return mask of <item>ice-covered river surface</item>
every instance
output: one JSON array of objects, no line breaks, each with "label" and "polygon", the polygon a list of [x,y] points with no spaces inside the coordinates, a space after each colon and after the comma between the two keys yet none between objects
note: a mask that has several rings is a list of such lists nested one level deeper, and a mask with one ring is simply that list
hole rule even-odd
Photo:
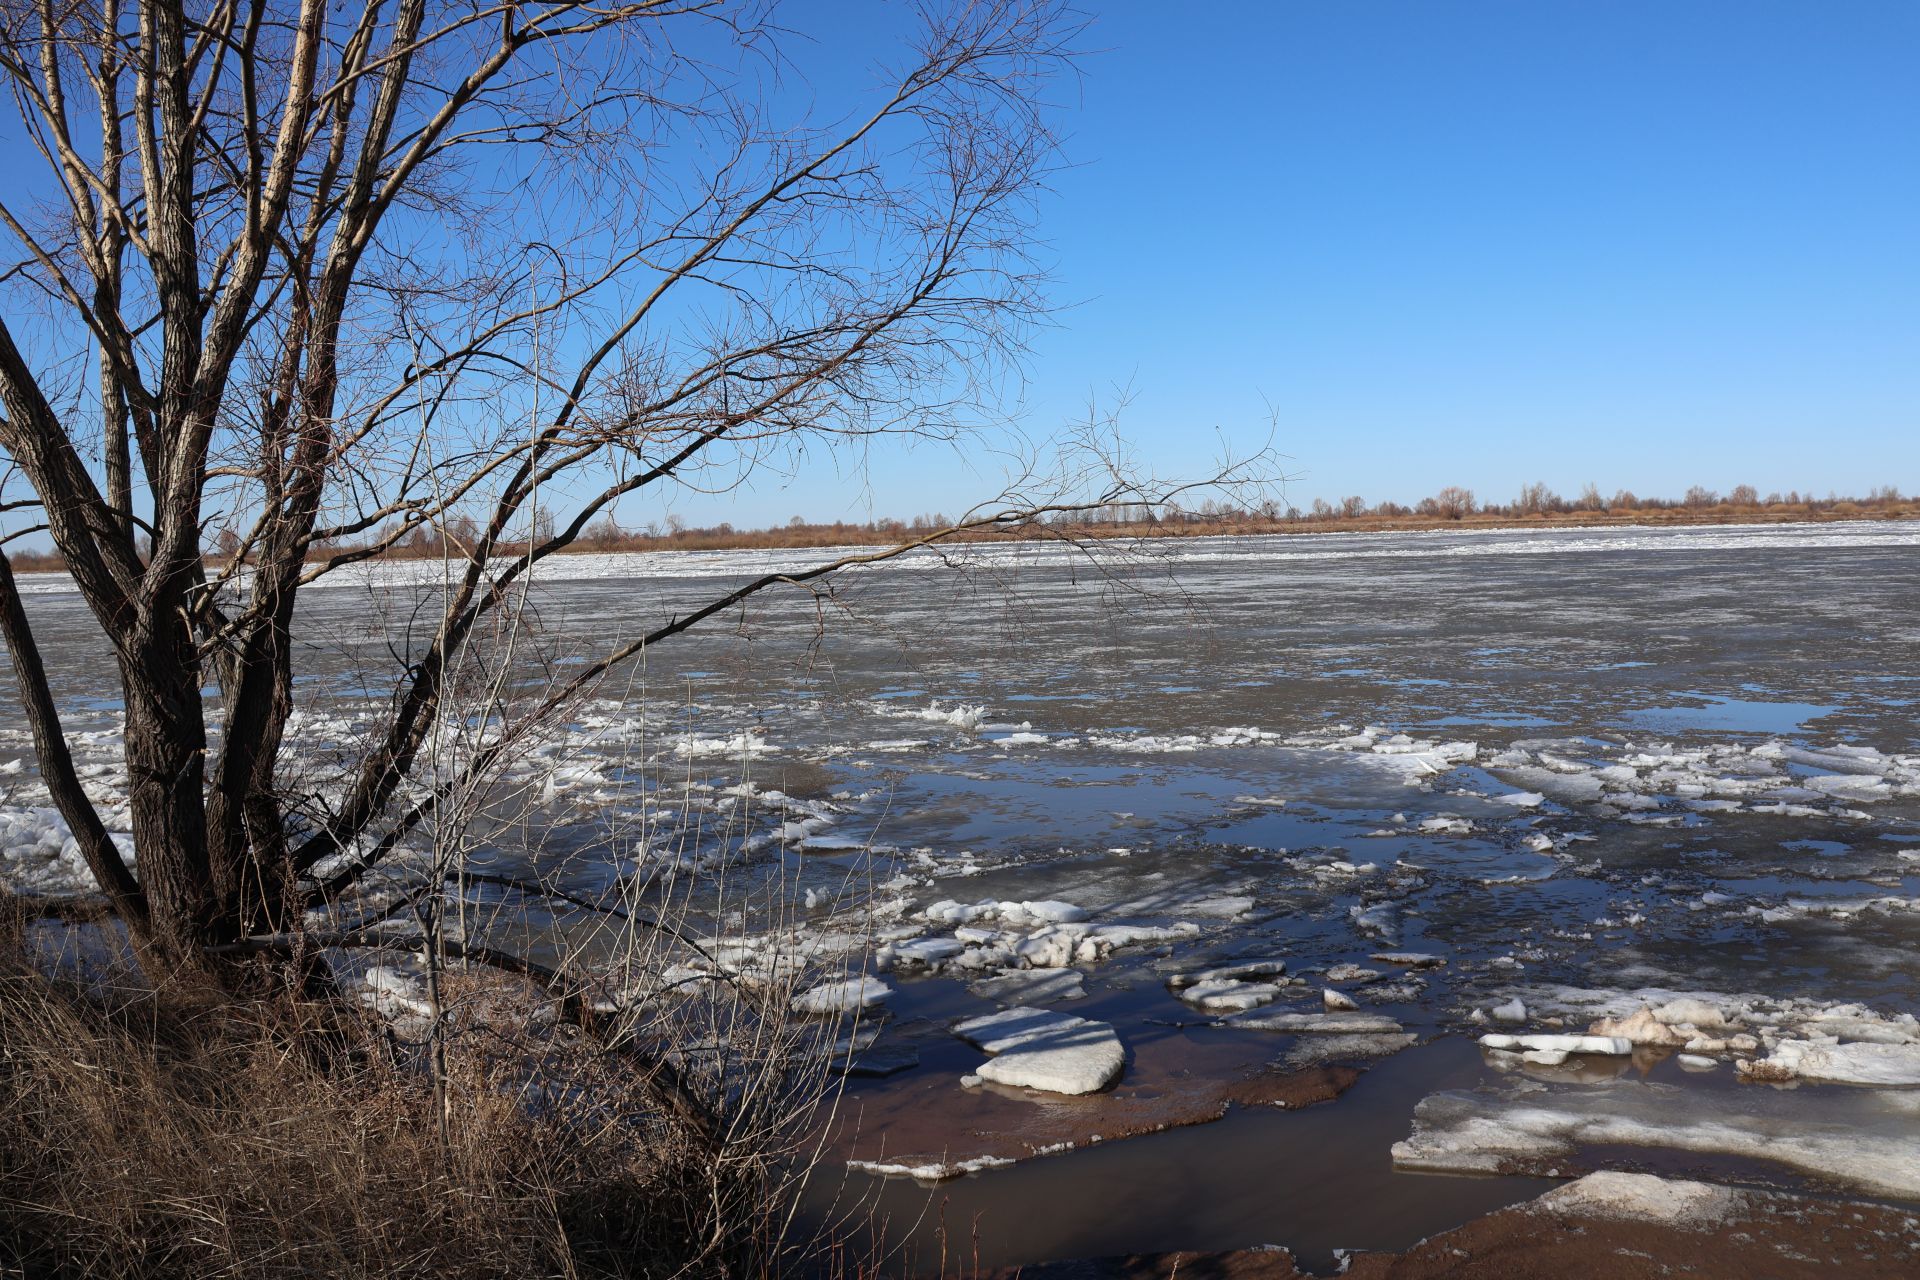
[{"label": "ice-covered river surface", "polygon": [[[866,975],[865,987],[822,989],[818,1007],[873,1001],[814,1211],[875,1213],[892,1232],[993,1264],[1138,1250],[1283,1244],[1322,1267],[1338,1248],[1398,1248],[1588,1167],[1638,1167],[1903,1201],[1920,1201],[1920,734],[1920,525],[1887,524],[1330,536],[1168,543],[1116,564],[1038,544],[919,559],[845,575],[831,597],[787,586],[648,653],[515,765],[538,809],[539,866],[585,894],[678,868],[679,881],[777,889],[796,917],[779,944]],[[747,574],[810,564],[807,552],[568,558],[536,591],[551,670],[690,608]],[[300,626],[313,674],[300,689],[302,747],[320,773],[351,761],[355,729],[390,686],[373,677],[425,592],[418,567],[385,566],[360,582],[311,592]],[[116,691],[76,599],[47,578],[31,599],[97,789],[111,795]],[[0,870],[18,885],[57,887],[72,871],[13,726],[0,740]],[[766,963],[763,915],[700,921],[739,967]]]}]

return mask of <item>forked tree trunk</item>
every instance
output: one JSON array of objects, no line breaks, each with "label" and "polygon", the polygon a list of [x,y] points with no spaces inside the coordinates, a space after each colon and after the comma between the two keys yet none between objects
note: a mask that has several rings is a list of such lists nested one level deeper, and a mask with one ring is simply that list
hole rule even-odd
[{"label": "forked tree trunk", "polygon": [[[64,316],[21,351],[0,315],[0,512],[35,508],[118,661],[125,702],[124,750],[136,869],[121,858],[66,749],[56,702],[0,545],[0,620],[49,790],[155,973],[198,973],[230,985],[245,950],[282,944],[306,908],[337,900],[433,812],[408,787],[465,646],[544,562],[617,506],[738,463],[757,467],[764,449],[885,433],[943,437],[957,426],[955,368],[1010,355],[1038,301],[1036,272],[1020,251],[1052,149],[1039,94],[1075,25],[1052,0],[965,0],[929,5],[899,80],[842,121],[803,114],[781,131],[760,72],[786,38],[757,5],[507,0],[488,22],[440,0],[281,0],[197,8],[163,0],[0,7],[2,100],[50,161],[39,188],[0,209],[0,238],[25,250],[18,267]],[[292,703],[291,625],[300,584],[418,536],[464,529],[469,562],[427,626],[428,654],[398,663],[392,701],[357,767],[290,834],[275,769]],[[532,706],[533,724],[627,659],[766,588],[830,574],[858,556],[758,579],[601,655]],[[97,352],[98,403],[47,390],[34,363]],[[579,190],[579,205],[545,211],[492,191],[504,173]],[[247,580],[208,585],[203,539],[241,533]],[[717,40],[743,59],[729,74],[676,52]],[[509,748],[505,734],[461,768],[476,778]],[[728,299],[712,324],[690,322],[713,287]],[[82,82],[101,105],[92,119],[68,104]],[[222,699],[211,726],[205,688],[217,674]],[[567,495],[570,519],[545,510],[548,495]],[[46,231],[13,216],[44,206]],[[14,468],[34,493],[14,504]],[[528,242],[551,212],[555,237]],[[1146,496],[1123,484],[1100,502]]]}]

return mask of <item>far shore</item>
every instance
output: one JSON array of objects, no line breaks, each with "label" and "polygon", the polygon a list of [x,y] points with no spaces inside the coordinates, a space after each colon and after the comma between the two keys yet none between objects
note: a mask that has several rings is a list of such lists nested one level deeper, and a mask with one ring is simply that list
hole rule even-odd
[{"label": "far shore", "polygon": [[[1895,501],[1780,504],[1750,507],[1678,505],[1628,510],[1578,510],[1520,515],[1480,512],[1455,518],[1423,514],[1393,515],[1266,517],[1242,513],[1223,516],[1182,515],[1150,521],[1022,524],[1014,527],[964,530],[937,540],[948,543],[1002,543],[1088,539],[1254,537],[1360,533],[1607,529],[1641,527],[1692,527],[1886,522],[1920,519],[1920,499]],[[634,533],[582,538],[554,554],[604,554],[884,547],[934,538],[939,527],[884,521],[869,523],[794,524],[762,530],[692,529],[657,535]],[[444,545],[398,545],[358,558],[388,560],[439,559],[448,553]],[[21,574],[66,572],[58,556],[50,553],[16,552],[14,570]],[[496,549],[495,559],[525,555],[525,543],[509,543]],[[221,567],[223,559],[209,554],[208,567]],[[337,547],[333,553],[352,552],[355,548]]]}]

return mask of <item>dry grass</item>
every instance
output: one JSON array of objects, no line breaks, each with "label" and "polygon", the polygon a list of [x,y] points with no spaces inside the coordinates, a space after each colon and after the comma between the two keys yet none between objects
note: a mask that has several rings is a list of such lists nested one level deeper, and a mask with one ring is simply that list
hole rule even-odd
[{"label": "dry grass", "polygon": [[775,1270],[779,1256],[768,1168],[736,1157],[725,1163],[646,1111],[624,1086],[617,1064],[579,1040],[531,1062],[520,1044],[489,1052],[485,1036],[457,1040],[451,1053],[445,1141],[428,1076],[370,1020],[303,1002],[163,999],[131,987],[117,996],[46,976],[26,962],[19,929],[0,927],[0,1276],[396,1276],[475,1277],[745,1275]]}]

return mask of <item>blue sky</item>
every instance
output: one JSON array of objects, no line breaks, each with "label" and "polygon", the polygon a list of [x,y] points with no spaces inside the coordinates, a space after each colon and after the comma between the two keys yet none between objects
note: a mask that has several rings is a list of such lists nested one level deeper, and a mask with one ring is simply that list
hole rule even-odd
[{"label": "blue sky", "polygon": [[[1291,502],[1357,495],[1410,503],[1450,483],[1505,501],[1526,481],[1676,496],[1692,484],[1860,493],[1885,483],[1920,491],[1920,38],[1920,4],[1798,0],[1211,0],[1207,4],[1086,0],[1088,57],[1057,93],[1066,160],[1041,208],[1042,257],[1053,274],[1054,323],[1036,336],[1013,415],[1035,437],[1131,392],[1123,425],[1145,464],[1169,476],[1206,471],[1223,438],[1285,453]],[[813,456],[798,474],[769,473],[735,492],[620,509],[629,527],[675,513],[695,524],[955,513],[999,488],[992,454],[884,447],[856,460]],[[912,14],[903,0],[797,0],[787,15],[816,39],[795,58],[810,79],[784,88],[830,116],[856,110]]]},{"label": "blue sky", "polygon": [[[1181,5],[1094,3],[1083,79],[1064,112],[1069,161],[1043,216],[1062,311],[1034,347],[1024,412],[1041,431],[1130,385],[1126,429],[1164,471],[1192,470],[1213,455],[1215,430],[1254,443],[1265,439],[1271,410],[1297,502],[1352,493],[1407,502],[1453,482],[1505,500],[1527,480],[1676,495],[1693,483],[1861,492],[1880,483],[1920,488],[1920,39],[1920,7],[1907,3],[1588,3],[1318,0]],[[805,482],[736,499],[743,517],[960,507],[975,481],[923,452],[873,460],[870,489]]]}]

